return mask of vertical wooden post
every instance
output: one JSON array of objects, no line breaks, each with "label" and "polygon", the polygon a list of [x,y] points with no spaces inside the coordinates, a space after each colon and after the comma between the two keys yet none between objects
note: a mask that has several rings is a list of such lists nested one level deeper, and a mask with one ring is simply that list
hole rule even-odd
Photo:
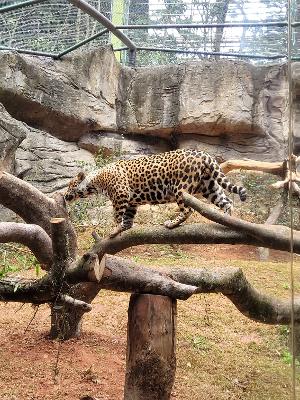
[{"label": "vertical wooden post", "polygon": [[176,364],[176,301],[166,296],[141,294],[141,295],[133,294],[130,299],[128,314],[127,350],[126,371],[124,394],[124,400],[169,400],[175,376]]},{"label": "vertical wooden post", "polygon": [[289,348],[291,355],[294,351],[294,355],[299,362],[300,358],[300,324],[296,323],[294,325],[294,336],[292,339],[292,331],[290,327],[289,340]]}]

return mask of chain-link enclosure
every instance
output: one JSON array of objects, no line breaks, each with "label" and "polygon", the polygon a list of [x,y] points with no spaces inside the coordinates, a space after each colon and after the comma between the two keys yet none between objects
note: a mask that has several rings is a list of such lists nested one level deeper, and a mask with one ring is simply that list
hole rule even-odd
[{"label": "chain-link enclosure", "polygon": [[[124,63],[134,63],[138,65],[145,65],[183,62],[188,59],[196,59],[204,57],[214,57],[247,58],[264,62],[284,59],[287,54],[287,0],[217,0],[146,0],[142,1],[130,0],[34,0],[24,1],[8,0],[0,2],[0,49],[14,49],[28,53],[32,52],[59,58],[71,51],[80,48],[84,49],[98,47],[105,44],[112,44],[119,60]],[[297,50],[299,40],[299,25],[297,21],[300,8],[295,0],[293,15],[293,56],[298,57]]]}]

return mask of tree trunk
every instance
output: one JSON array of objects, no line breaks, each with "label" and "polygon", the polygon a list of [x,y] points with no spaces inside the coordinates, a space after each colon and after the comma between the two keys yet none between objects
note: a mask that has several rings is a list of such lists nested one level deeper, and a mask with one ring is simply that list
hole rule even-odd
[{"label": "tree trunk", "polygon": [[[84,309],[75,307],[64,303],[65,302],[57,301],[51,308],[51,326],[49,335],[51,339],[56,339],[65,340],[73,338],[80,337],[83,317],[86,311]],[[70,295],[77,299],[90,304],[101,290],[97,284],[90,282],[85,282],[73,286],[69,294]]]},{"label": "tree trunk", "polygon": [[139,295],[133,294],[130,300],[128,314],[127,355],[126,366],[126,374],[124,394],[124,400],[169,400],[175,376],[176,364],[176,301],[165,296],[153,295]]},{"label": "tree trunk", "polygon": [[[217,12],[217,21],[215,21],[219,24],[223,24],[226,22],[226,18],[228,10],[229,2],[231,0],[223,0],[225,1],[216,3],[215,7]],[[220,52],[221,48],[221,45],[224,31],[224,27],[217,27],[215,32],[215,36],[212,48],[213,53],[214,52]],[[215,56],[215,59],[219,59],[221,57],[219,56]]]}]

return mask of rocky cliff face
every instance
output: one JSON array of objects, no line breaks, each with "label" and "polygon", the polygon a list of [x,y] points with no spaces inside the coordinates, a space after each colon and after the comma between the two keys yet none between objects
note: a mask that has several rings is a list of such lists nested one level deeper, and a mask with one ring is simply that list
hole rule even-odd
[{"label": "rocky cliff face", "polygon": [[[281,160],[285,157],[287,148],[288,114],[287,102],[288,96],[287,71],[285,65],[255,66],[247,63],[224,60],[213,61],[205,60],[177,65],[133,69],[119,66],[110,47],[87,53],[82,53],[57,61],[9,52],[0,52],[0,154],[0,161],[5,168],[30,181],[47,193],[60,189],[85,165],[94,163],[92,154],[101,149],[105,155],[115,153],[128,157],[165,151],[178,147],[194,147],[204,149],[222,159],[235,158],[247,158],[269,161]],[[297,64],[294,69],[295,81],[300,82]],[[299,119],[295,113],[296,125]]]}]

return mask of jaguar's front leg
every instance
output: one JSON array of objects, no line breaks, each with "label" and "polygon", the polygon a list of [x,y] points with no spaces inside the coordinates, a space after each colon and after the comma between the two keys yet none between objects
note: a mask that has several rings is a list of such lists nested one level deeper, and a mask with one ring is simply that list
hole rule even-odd
[{"label": "jaguar's front leg", "polygon": [[176,200],[179,207],[180,211],[179,215],[175,218],[171,220],[168,220],[164,222],[164,226],[168,228],[168,229],[172,229],[178,226],[188,218],[191,214],[193,212],[191,208],[187,207],[185,207],[183,199],[181,195],[177,195],[179,196],[176,196]]},{"label": "jaguar's front leg", "polygon": [[115,237],[123,231],[122,224],[123,216],[125,212],[127,207],[127,202],[126,204],[118,205],[114,205],[113,203],[114,211],[114,219],[115,221],[117,226],[109,236],[110,238],[114,238]]},{"label": "jaguar's front leg", "polygon": [[128,206],[123,216],[121,225],[123,230],[127,230],[131,228],[133,225],[134,218],[136,214],[137,210],[137,206],[129,205],[131,206]]},{"label": "jaguar's front leg", "polygon": [[118,225],[116,229],[114,230],[110,236],[112,238],[116,236],[122,232],[131,228],[133,224],[133,221],[137,211],[137,207],[132,205],[128,206],[128,205],[115,210],[115,219]]}]

